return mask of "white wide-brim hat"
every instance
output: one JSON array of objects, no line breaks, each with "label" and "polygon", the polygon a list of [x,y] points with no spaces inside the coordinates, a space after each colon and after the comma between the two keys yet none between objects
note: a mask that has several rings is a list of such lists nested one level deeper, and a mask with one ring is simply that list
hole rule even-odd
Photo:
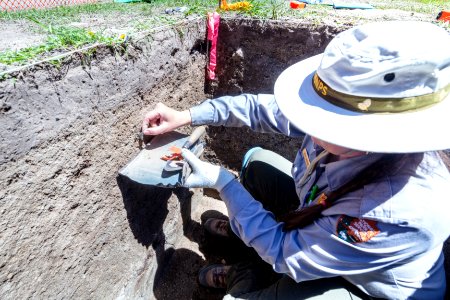
[{"label": "white wide-brim hat", "polygon": [[333,144],[357,150],[374,152],[405,153],[450,149],[450,143],[450,94],[450,34],[443,29],[430,23],[410,21],[391,21],[365,24],[345,31],[337,35],[329,44],[323,53],[304,60],[289,67],[279,76],[275,84],[274,92],[277,103],[282,112],[293,125],[307,134]]}]

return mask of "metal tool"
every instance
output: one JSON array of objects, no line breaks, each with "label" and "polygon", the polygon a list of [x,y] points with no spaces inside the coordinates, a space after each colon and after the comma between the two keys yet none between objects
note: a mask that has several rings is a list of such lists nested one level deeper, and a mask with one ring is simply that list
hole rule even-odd
[{"label": "metal tool", "polygon": [[175,146],[181,148],[189,144],[191,145],[189,149],[200,156],[203,151],[204,145],[198,140],[205,134],[196,135],[200,130],[199,128],[195,135],[197,139],[190,139],[190,136],[174,131],[159,135],[153,137],[149,143],[143,143],[143,148],[126,166],[119,170],[119,175],[127,177],[136,182],[147,185],[166,187],[170,188],[183,185],[185,179],[190,174],[190,168],[187,163],[183,164],[178,170],[168,171],[164,169],[168,163],[160,158],[167,154],[170,146]]},{"label": "metal tool", "polygon": [[[181,149],[185,148],[188,149],[192,152],[198,157],[203,153],[204,148],[202,143],[198,143],[202,136],[203,137],[206,132],[206,130],[205,126],[200,126],[195,129],[183,145]],[[182,169],[185,162],[184,160],[178,161],[174,160],[172,161],[168,161],[165,167],[164,166],[164,170],[170,172],[177,171]]]}]

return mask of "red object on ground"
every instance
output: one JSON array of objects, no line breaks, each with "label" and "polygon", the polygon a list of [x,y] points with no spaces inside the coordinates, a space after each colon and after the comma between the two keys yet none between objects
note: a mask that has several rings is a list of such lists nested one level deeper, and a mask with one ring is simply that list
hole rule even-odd
[{"label": "red object on ground", "polygon": [[444,10],[440,12],[437,17],[437,20],[446,22],[450,22],[450,11],[444,11]]},{"label": "red object on ground", "polygon": [[304,8],[306,7],[306,3],[292,0],[291,2],[290,0],[290,7],[293,9],[299,9]]},{"label": "red object on ground", "polygon": [[209,55],[209,64],[207,68],[207,74],[209,79],[211,80],[215,79],[216,57],[217,40],[218,36],[218,31],[220,20],[220,15],[216,12],[212,13],[208,13],[207,18],[207,38],[211,43],[211,47]]}]

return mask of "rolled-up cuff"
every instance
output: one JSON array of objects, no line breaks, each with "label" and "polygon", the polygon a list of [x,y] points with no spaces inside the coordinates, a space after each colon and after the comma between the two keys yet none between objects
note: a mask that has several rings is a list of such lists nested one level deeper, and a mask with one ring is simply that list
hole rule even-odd
[{"label": "rolled-up cuff", "polygon": [[191,124],[195,126],[213,124],[214,122],[214,114],[215,108],[210,104],[208,100],[196,106],[190,108],[191,120]]}]

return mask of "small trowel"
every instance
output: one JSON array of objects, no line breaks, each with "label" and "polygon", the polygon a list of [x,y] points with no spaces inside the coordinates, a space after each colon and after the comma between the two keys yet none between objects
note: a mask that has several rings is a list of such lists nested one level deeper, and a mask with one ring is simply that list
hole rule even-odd
[{"label": "small trowel", "polygon": [[[199,158],[203,152],[203,143],[197,143],[200,139],[206,132],[205,126],[200,126],[195,129],[186,141],[181,148],[182,149],[178,148],[180,152],[176,154],[181,156],[181,150],[184,148],[188,149],[192,152]],[[186,162],[182,160],[168,160],[164,170],[170,172],[181,170]]]},{"label": "small trowel", "polygon": [[199,157],[203,151],[203,144],[200,140],[205,133],[205,127],[201,126],[196,128],[190,136],[174,131],[163,134],[153,137],[149,143],[143,145],[144,147],[135,158],[130,161],[126,166],[119,170],[119,174],[125,176],[138,183],[155,186],[170,187],[182,186],[185,179],[190,173],[189,165],[182,160],[173,165],[172,162],[161,159],[168,154],[171,147],[186,148],[190,150]]}]

